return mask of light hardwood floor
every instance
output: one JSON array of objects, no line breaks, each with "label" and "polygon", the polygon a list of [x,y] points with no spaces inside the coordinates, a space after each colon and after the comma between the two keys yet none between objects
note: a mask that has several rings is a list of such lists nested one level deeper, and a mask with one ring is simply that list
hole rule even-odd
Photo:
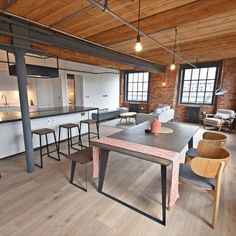
[{"label": "light hardwood floor", "polygon": [[[2,175],[0,182],[0,236],[10,235],[14,236],[19,235],[24,236],[65,235],[72,236],[76,235],[85,236],[89,235],[100,236],[152,235],[171,236],[179,235],[184,236],[228,236],[235,235],[236,229],[236,159],[236,133],[228,134],[229,140],[226,147],[231,151],[232,157],[230,162],[225,171],[223,178],[223,187],[221,192],[220,211],[217,228],[213,231],[210,226],[213,206],[211,196],[205,192],[187,185],[180,186],[180,196],[173,209],[167,212],[167,226],[165,227],[123,206],[96,192],[97,180],[92,178],[92,164],[89,164],[88,193],[83,192],[68,182],[71,162],[63,157],[61,163],[44,156],[44,169],[37,168],[35,173],[29,174],[25,172],[25,159],[23,155],[5,159],[0,161],[0,168]],[[160,188],[160,166],[111,152],[108,164],[104,188],[105,191],[142,209],[156,216],[160,216],[161,210],[160,201],[161,197]],[[119,131],[116,127],[101,126],[101,132],[103,136]],[[203,129],[200,129],[194,138],[195,143],[200,139]],[[80,176],[84,174],[82,166],[78,170]],[[181,160],[184,160],[184,149],[181,155]]]}]

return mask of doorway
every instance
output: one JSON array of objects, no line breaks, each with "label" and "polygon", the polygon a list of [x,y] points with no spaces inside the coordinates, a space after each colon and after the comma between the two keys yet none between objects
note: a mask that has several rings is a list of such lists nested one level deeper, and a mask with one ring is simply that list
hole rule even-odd
[{"label": "doorway", "polygon": [[67,100],[69,105],[74,105],[76,104],[75,93],[75,75],[73,74],[67,74]]}]

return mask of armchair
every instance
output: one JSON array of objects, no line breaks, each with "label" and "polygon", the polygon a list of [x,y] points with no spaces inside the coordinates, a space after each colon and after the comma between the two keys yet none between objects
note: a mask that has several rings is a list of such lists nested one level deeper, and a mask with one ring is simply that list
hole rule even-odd
[{"label": "armchair", "polygon": [[233,122],[235,118],[235,114],[234,110],[222,109],[218,109],[216,114],[206,114],[206,116],[203,120],[204,128],[207,126],[212,126],[217,127],[221,132],[222,127],[225,126],[231,131],[231,129]]}]

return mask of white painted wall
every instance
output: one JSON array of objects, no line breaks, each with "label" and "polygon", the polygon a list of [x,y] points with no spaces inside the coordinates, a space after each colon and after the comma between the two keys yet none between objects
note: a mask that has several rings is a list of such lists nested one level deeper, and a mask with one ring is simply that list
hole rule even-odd
[{"label": "white painted wall", "polygon": [[104,108],[115,109],[119,107],[119,79],[118,75],[110,74],[104,74],[102,75],[87,75],[85,76],[84,93],[84,105],[87,106],[93,106],[98,107],[104,109]]},{"label": "white painted wall", "polygon": [[[67,73],[75,74],[76,96],[76,105],[80,105],[98,107],[101,109],[107,108],[112,109],[119,107],[119,76],[118,71],[110,69],[89,65],[62,60],[59,60],[59,67],[66,69],[67,70],[59,70],[59,78],[47,79],[35,79],[35,84],[31,83],[28,90],[29,101],[31,98],[39,108],[43,108],[64,106],[68,106],[67,95],[67,82],[66,84]],[[0,63],[0,95],[5,94],[11,104],[19,105],[19,101],[17,81],[16,77],[8,76],[8,64]],[[26,62],[30,64],[35,64],[39,65],[56,67],[57,63],[55,58],[43,59],[34,58],[30,57],[26,57]],[[6,61],[6,52],[0,50],[0,60]],[[114,72],[109,74],[88,74],[83,71],[96,72],[96,73],[103,72]],[[13,55],[9,54],[11,63],[15,60]],[[0,104],[4,102],[0,99]]]}]

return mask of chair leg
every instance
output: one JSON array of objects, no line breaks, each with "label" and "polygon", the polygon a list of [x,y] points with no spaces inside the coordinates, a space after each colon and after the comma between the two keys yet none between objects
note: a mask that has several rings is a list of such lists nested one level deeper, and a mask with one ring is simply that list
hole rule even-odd
[{"label": "chair leg", "polygon": [[187,156],[185,156],[185,164],[190,164],[190,160],[191,161],[189,157]]},{"label": "chair leg", "polygon": [[50,154],[49,150],[48,139],[47,134],[45,134],[46,144],[47,151],[48,157]]},{"label": "chair leg", "polygon": [[35,164],[37,167],[42,168],[43,168],[43,160],[42,145],[42,138],[40,134],[39,136],[39,140],[40,144],[39,148],[40,152],[40,165],[36,163]]},{"label": "chair leg", "polygon": [[89,148],[90,146],[90,124],[88,124],[88,136]]},{"label": "chair leg", "polygon": [[71,170],[70,183],[73,184],[73,181],[75,172],[76,162],[74,161],[72,161]]},{"label": "chair leg", "polygon": [[96,124],[97,130],[97,134],[98,140],[100,138],[99,131],[99,122],[97,120]]},{"label": "chair leg", "polygon": [[59,127],[59,131],[58,144],[58,152],[60,152],[60,148],[61,138],[61,127]]},{"label": "chair leg", "polygon": [[67,130],[67,134],[68,148],[68,155],[70,155],[70,133],[68,128]]},{"label": "chair leg", "polygon": [[212,228],[214,229],[216,227],[218,216],[219,209],[220,195],[220,187],[218,187],[220,186],[216,187],[215,193],[214,206],[213,215]]},{"label": "chair leg", "polygon": [[78,127],[78,144],[81,148],[82,150],[82,145],[81,134],[79,124]]},{"label": "chair leg", "polygon": [[57,143],[55,132],[53,132],[54,140],[56,148],[57,155],[58,157],[58,161],[60,161],[59,147]]}]

